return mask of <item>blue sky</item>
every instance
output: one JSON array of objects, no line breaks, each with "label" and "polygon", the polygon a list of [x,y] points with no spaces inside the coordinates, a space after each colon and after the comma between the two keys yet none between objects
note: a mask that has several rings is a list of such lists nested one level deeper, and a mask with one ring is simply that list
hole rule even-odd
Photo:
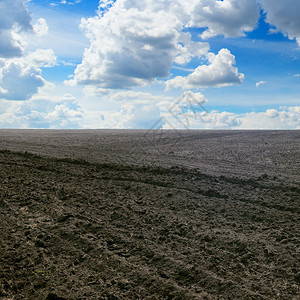
[{"label": "blue sky", "polygon": [[173,0],[106,0],[102,1],[72,0],[66,1],[46,0],[0,0],[0,73],[0,128],[148,128],[160,121],[162,128],[223,129],[300,129],[300,2],[292,0],[191,0],[187,1]]}]

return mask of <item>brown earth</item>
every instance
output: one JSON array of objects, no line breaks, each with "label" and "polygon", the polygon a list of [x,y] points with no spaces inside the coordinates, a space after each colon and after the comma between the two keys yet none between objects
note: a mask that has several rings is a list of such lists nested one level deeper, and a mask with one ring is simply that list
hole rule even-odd
[{"label": "brown earth", "polygon": [[0,130],[0,226],[0,299],[232,299],[300,299],[300,217],[300,131],[126,131],[106,130],[102,131]]}]

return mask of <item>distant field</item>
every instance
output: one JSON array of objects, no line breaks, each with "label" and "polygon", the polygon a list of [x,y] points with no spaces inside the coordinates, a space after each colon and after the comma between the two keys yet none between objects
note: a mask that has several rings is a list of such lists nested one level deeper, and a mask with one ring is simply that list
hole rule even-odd
[{"label": "distant field", "polygon": [[50,130],[0,130],[0,299],[300,299],[300,131],[164,131],[78,130],[74,131]]}]

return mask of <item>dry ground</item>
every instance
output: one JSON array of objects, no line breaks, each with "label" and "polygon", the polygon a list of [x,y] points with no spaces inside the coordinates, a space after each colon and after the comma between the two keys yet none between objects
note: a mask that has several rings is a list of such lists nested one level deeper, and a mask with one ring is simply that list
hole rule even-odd
[{"label": "dry ground", "polygon": [[141,131],[16,131],[1,130],[0,135],[0,248],[0,299],[229,299],[299,299],[300,291],[299,216],[300,206],[299,167],[300,163],[299,132],[199,132],[167,132],[157,133]]}]

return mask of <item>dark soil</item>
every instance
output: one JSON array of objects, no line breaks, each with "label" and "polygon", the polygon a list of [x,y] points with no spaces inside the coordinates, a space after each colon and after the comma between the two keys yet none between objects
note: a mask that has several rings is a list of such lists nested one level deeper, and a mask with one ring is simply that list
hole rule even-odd
[{"label": "dark soil", "polygon": [[181,132],[179,141],[175,132],[165,132],[155,145],[149,146],[149,132],[96,131],[0,131],[0,238],[0,299],[229,299],[300,299],[300,189],[299,172],[300,156],[299,131],[291,132]]}]

